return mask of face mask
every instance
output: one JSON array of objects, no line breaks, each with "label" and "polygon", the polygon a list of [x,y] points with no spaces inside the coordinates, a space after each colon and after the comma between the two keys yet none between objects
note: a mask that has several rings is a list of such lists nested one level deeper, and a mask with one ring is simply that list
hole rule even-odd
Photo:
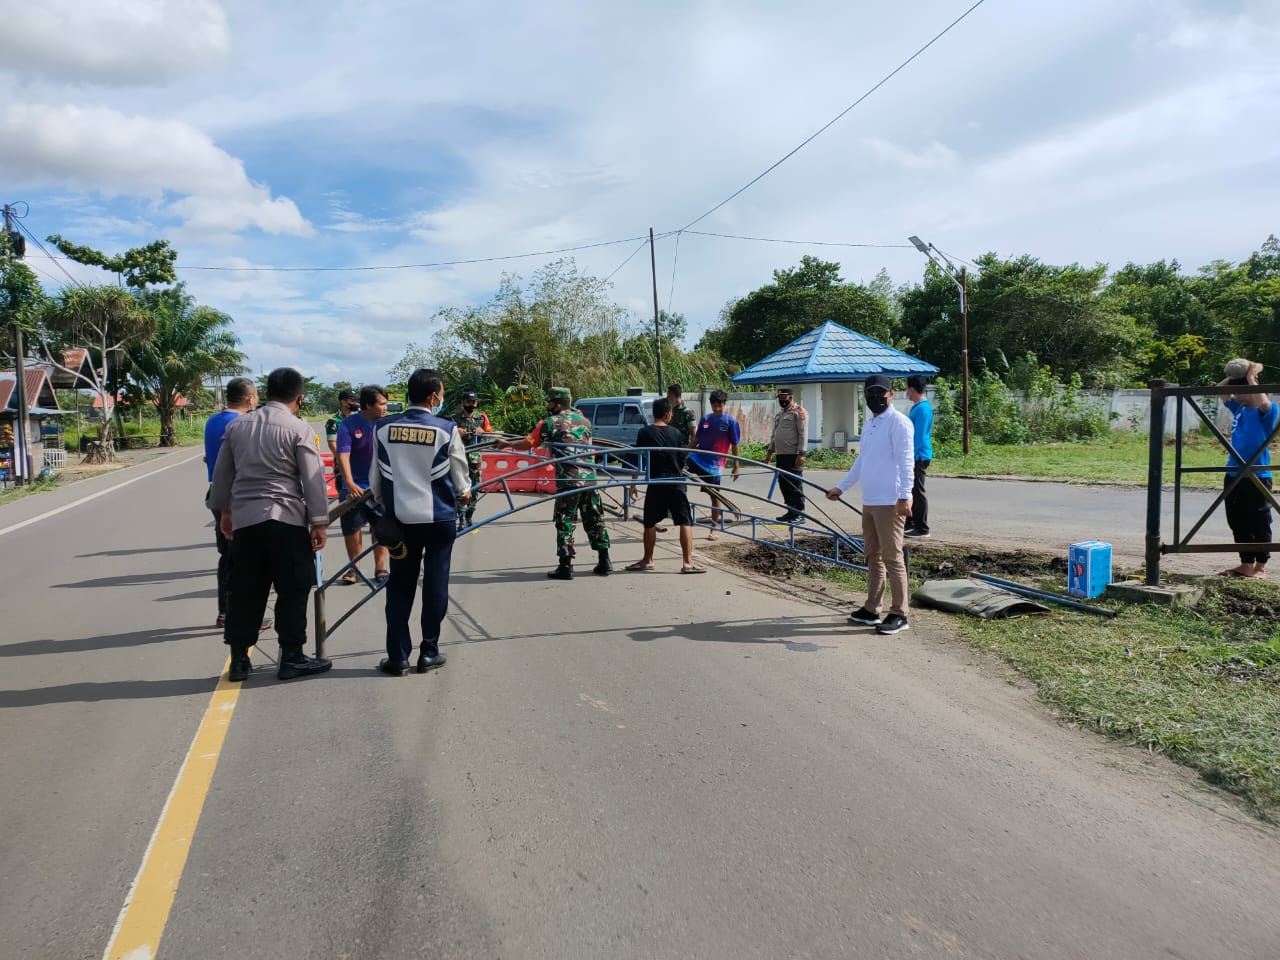
[{"label": "face mask", "polygon": [[468,403],[463,406],[464,411],[470,414],[476,409],[476,405],[473,403]]},{"label": "face mask", "polygon": [[779,397],[777,402],[780,407],[785,408],[790,405],[791,399],[788,397]]},{"label": "face mask", "polygon": [[444,405],[442,400],[441,402],[436,404],[432,407],[431,407],[429,412],[433,415],[438,416],[442,410]]},{"label": "face mask", "polygon": [[884,412],[888,408],[889,402],[887,395],[883,393],[875,393],[873,394],[866,394],[865,398],[868,409],[874,414],[878,415]]}]

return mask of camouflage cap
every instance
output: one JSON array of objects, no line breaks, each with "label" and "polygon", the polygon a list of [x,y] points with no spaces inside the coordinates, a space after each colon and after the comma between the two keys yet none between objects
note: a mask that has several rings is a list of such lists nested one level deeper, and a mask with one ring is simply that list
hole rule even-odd
[{"label": "camouflage cap", "polygon": [[547,389],[546,398],[547,402],[556,402],[568,404],[572,402],[571,393],[567,387],[560,387],[554,386]]}]

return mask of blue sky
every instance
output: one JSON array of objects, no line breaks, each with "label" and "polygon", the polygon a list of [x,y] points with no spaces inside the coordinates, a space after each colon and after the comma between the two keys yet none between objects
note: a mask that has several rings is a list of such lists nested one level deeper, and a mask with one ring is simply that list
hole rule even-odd
[{"label": "blue sky", "polygon": [[[219,0],[0,0],[7,52],[0,64],[0,199],[29,205],[24,224],[39,238],[55,233],[112,251],[165,236],[180,250],[179,275],[202,301],[231,313],[255,371],[289,363],[324,381],[380,382],[410,342],[429,343],[438,309],[487,300],[504,270],[528,276],[550,257],[432,269],[305,272],[194,269],[198,267],[371,267],[510,255],[674,230],[724,199],[843,109],[970,5],[971,0],[919,0],[915,3],[654,2],[642,6],[546,0],[542,4]],[[725,305],[809,253],[841,261],[846,279],[868,281],[883,267],[898,283],[919,279],[924,261],[905,241],[913,233],[958,256],[1033,254],[1053,263],[1177,259],[1189,270],[1216,258],[1241,259],[1277,229],[1280,6],[1269,0],[1084,0],[1070,5],[988,0],[959,26],[805,149],[694,229],[771,238],[903,246],[848,248],[750,242],[684,234],[658,242],[660,303],[687,315],[695,339]],[[641,319],[653,309],[647,256],[637,256],[613,277],[613,297]],[[634,249],[624,244],[574,254],[582,270],[605,277]],[[65,279],[56,263],[31,258],[51,287]],[[102,274],[71,267],[78,279],[100,281]]]}]

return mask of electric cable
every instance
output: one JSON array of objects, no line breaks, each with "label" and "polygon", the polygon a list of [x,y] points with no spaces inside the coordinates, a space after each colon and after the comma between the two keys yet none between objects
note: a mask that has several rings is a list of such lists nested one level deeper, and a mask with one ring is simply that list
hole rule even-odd
[{"label": "electric cable", "polygon": [[681,234],[677,231],[675,235],[675,244],[674,248],[671,281],[667,311],[668,315],[671,314],[676,276],[676,272],[680,239]]},{"label": "electric cable", "polygon": [[680,232],[687,230],[739,196],[793,156],[859,105],[920,56],[986,1],[977,0],[968,9],[879,81],[829,121],[774,163],[743,186],[708,210],[680,228]]},{"label": "electric cable", "polygon": [[682,230],[677,233],[688,233],[693,235],[720,238],[762,242],[816,246],[859,248],[896,249],[911,249],[911,244],[892,244],[841,242],[798,240],[737,235],[703,231],[689,230]]},{"label": "electric cable", "polygon": [[33,234],[20,222],[22,218],[17,218],[15,221],[18,227],[43,253],[45,257],[53,261],[68,279],[73,287],[83,289],[87,289],[85,284],[77,280],[71,274],[62,264],[61,260],[52,256],[44,246],[42,242]]}]

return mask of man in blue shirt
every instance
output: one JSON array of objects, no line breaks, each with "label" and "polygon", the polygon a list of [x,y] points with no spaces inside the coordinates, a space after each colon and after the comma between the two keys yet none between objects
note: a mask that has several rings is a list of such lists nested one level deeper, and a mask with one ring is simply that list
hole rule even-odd
[{"label": "man in blue shirt", "polygon": [[[339,496],[341,500],[360,496],[369,486],[371,465],[373,461],[375,425],[387,412],[387,394],[379,385],[363,386],[359,396],[360,409],[342,420],[337,429],[335,468],[340,479]],[[349,561],[354,559],[362,552],[362,529],[377,520],[368,501],[342,514],[340,522]],[[382,581],[388,574],[388,553],[386,547],[374,546],[375,578]],[[344,583],[358,583],[358,574],[353,568],[342,577]]]},{"label": "man in blue shirt", "polygon": [[908,414],[914,428],[914,475],[912,495],[912,512],[906,523],[905,537],[926,538],[930,536],[928,517],[928,503],[925,492],[926,473],[933,457],[931,438],[933,411],[926,394],[926,381],[923,376],[914,375],[907,378],[907,396],[913,405]]},{"label": "man in blue shirt", "polygon": [[[208,481],[212,484],[214,470],[224,433],[228,424],[241,414],[252,410],[258,405],[258,394],[253,381],[247,378],[239,377],[231,380],[225,387],[226,408],[212,415],[206,422],[204,436],[205,452],[204,461],[207,467]],[[222,533],[220,526],[221,511],[212,510],[217,548],[219,556],[217,571],[217,628],[224,628],[227,609],[228,588],[230,573],[229,542]]]},{"label": "man in blue shirt", "polygon": [[[1231,444],[1233,451],[1229,456],[1224,484],[1226,489],[1225,506],[1227,520],[1236,542],[1242,544],[1271,542],[1271,501],[1268,494],[1272,487],[1271,471],[1263,469],[1253,474],[1257,484],[1248,476],[1241,477],[1239,468],[1249,462],[1261,466],[1270,464],[1268,444],[1275,432],[1280,410],[1264,392],[1229,396],[1224,405],[1232,414]],[[1239,554],[1241,562],[1238,566],[1221,571],[1220,576],[1266,579],[1265,568],[1269,553],[1243,550]],[[1218,386],[1256,386],[1262,365],[1238,358],[1227,365],[1227,376]]]}]

